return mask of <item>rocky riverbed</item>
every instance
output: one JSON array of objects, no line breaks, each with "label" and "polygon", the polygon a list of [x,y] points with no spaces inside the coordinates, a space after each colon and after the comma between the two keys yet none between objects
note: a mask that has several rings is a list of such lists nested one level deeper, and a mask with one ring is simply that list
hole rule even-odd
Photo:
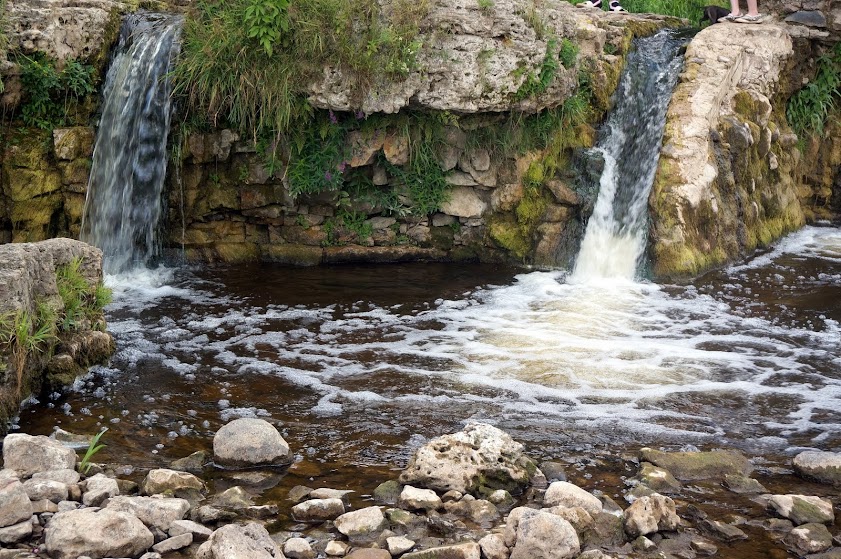
[{"label": "rocky riverbed", "polygon": [[[116,557],[226,559],[346,557],[354,559],[540,559],[650,557],[664,558],[725,557],[802,557],[832,559],[841,557],[841,533],[834,519],[841,485],[841,453],[809,451],[798,454],[788,467],[770,466],[768,460],[729,450],[667,452],[647,447],[619,459],[626,476],[593,475],[607,467],[601,458],[549,461],[537,465],[508,434],[488,424],[470,423],[460,432],[436,438],[419,448],[396,479],[386,479],[367,496],[340,487],[325,487],[312,477],[312,487],[297,484],[282,498],[269,503],[259,497],[283,476],[295,456],[275,426],[261,419],[245,418],[229,422],[214,436],[212,453],[198,452],[172,463],[171,468],[140,471],[128,466],[81,464],[65,433],[55,437],[10,434],[3,441],[4,470],[0,470],[0,559],[46,557],[55,559]],[[226,478],[227,490],[208,491],[210,478]],[[786,485],[812,489],[804,495],[787,489]]]}]

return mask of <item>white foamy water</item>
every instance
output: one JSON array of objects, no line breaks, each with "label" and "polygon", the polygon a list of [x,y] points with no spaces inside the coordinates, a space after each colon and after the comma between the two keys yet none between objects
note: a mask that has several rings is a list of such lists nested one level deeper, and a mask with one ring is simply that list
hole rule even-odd
[{"label": "white foamy water", "polygon": [[[589,284],[567,283],[563,272],[535,272],[516,276],[509,285],[485,288],[411,309],[377,306],[365,301],[327,305],[257,305],[228,295],[226,288],[193,279],[173,289],[153,283],[140,291],[119,290],[110,327],[117,334],[119,350],[106,376],[147,375],[149,371],[169,370],[186,392],[209,382],[252,387],[240,396],[233,390],[217,420],[252,411],[281,417],[292,408],[315,426],[329,417],[396,421],[414,413],[517,423],[527,431],[538,427],[580,432],[582,437],[611,437],[613,432],[644,434],[645,441],[698,438],[777,447],[837,444],[841,437],[841,330],[836,319],[806,315],[807,326],[780,325],[757,305],[753,291],[762,283],[729,285],[725,295],[700,287],[661,286],[624,280],[603,280]],[[784,277],[795,254],[830,271],[826,285],[832,285],[841,230],[828,228],[807,228],[783,240],[774,251],[734,270],[756,269],[769,278]],[[270,376],[296,388],[296,398],[260,390]],[[145,319],[140,312],[154,304],[158,317]],[[156,386],[138,385],[154,399]],[[779,285],[797,289],[797,280]],[[341,269],[333,281],[341,283]]]}]

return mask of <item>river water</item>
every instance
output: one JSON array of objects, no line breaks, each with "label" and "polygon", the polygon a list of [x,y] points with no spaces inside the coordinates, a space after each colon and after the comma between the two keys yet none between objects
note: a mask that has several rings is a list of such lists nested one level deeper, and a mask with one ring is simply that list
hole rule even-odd
[{"label": "river water", "polygon": [[301,461],[321,473],[364,465],[387,469],[403,467],[413,449],[430,437],[459,429],[467,419],[493,422],[523,442],[535,458],[556,458],[606,449],[616,453],[642,445],[739,447],[749,453],[784,458],[802,448],[837,449],[841,446],[841,228],[808,227],[782,240],[773,250],[684,286],[612,280],[567,284],[564,272],[523,271],[482,265],[462,266],[431,264],[294,269],[265,265],[169,269],[108,278],[116,299],[108,309],[109,328],[116,336],[118,350],[108,366],[95,368],[65,395],[56,394],[22,411],[18,427],[28,433],[49,433],[56,427],[89,434],[108,426],[103,456],[144,467],[161,466],[196,449],[210,449],[213,432],[233,417],[258,416],[277,423]]}]

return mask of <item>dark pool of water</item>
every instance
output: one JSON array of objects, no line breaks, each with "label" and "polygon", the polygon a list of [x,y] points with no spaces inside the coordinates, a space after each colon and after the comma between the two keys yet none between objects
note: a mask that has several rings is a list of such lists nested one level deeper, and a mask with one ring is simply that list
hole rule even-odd
[{"label": "dark pool of water", "polygon": [[[49,396],[23,410],[16,428],[32,434],[50,434],[56,427],[88,435],[108,426],[107,448],[96,458],[146,468],[159,467],[199,449],[210,450],[213,433],[232,417],[259,416],[276,423],[298,457],[295,465],[261,494],[264,502],[281,501],[292,485],[348,487],[363,495],[404,466],[412,451],[431,437],[458,430],[469,420],[489,421],[511,433],[537,459],[558,459],[574,464],[572,478],[590,489],[609,484],[618,496],[627,458],[643,445],[679,448],[689,443],[700,448],[736,447],[780,466],[799,448],[841,449],[841,328],[841,229],[807,228],[754,260],[679,287],[623,283],[597,286],[569,284],[562,272],[531,272],[487,265],[414,264],[293,269],[267,265],[192,268],[111,280],[117,294],[108,316],[119,349],[109,365],[97,368],[68,392]],[[755,557],[749,547],[734,543],[734,557]],[[227,474],[216,474],[218,488],[232,483]],[[731,511],[747,505],[723,503]]]}]

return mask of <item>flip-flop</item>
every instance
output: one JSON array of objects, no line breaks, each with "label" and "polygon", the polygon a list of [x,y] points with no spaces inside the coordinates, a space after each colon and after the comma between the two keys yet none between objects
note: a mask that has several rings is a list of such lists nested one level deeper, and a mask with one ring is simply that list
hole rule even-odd
[{"label": "flip-flop", "polygon": [[737,23],[752,24],[759,24],[764,20],[764,16],[760,14],[755,15],[745,15],[737,17],[732,21]]},{"label": "flip-flop", "polygon": [[576,5],[576,7],[583,8],[597,8],[601,9],[601,0],[596,0],[598,1],[594,2],[590,0],[586,0],[586,1],[580,3]]}]

